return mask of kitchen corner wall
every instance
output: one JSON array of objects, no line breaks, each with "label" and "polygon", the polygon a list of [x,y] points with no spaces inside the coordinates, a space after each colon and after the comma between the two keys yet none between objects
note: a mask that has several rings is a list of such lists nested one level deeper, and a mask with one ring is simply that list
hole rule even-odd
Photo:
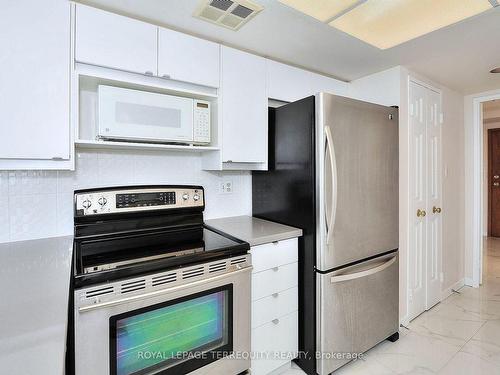
[{"label": "kitchen corner wall", "polygon": [[[76,171],[0,171],[0,242],[5,242],[73,234],[73,192],[77,189],[110,186],[168,184],[188,184],[201,185],[205,188],[206,202],[205,219],[241,215],[251,215],[251,172],[208,172],[202,170],[200,154],[173,152],[168,153],[150,152],[124,152],[87,150],[76,152]],[[220,193],[220,184],[230,180],[233,185],[233,192],[229,194]]]}]

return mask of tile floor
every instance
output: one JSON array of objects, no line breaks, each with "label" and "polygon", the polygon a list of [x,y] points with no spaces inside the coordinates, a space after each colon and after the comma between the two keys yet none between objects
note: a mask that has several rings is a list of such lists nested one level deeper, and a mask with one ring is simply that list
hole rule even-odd
[{"label": "tile floor", "polygon": [[[338,370],[335,375],[437,374],[444,375],[500,375],[500,239],[487,239],[485,243],[484,272],[483,285],[478,289],[467,287],[462,288],[459,294],[454,294],[410,323],[409,330],[401,328],[399,341],[395,343],[383,342],[368,352],[363,359],[349,364]],[[299,368],[294,366],[284,374],[297,375],[304,374]]]}]

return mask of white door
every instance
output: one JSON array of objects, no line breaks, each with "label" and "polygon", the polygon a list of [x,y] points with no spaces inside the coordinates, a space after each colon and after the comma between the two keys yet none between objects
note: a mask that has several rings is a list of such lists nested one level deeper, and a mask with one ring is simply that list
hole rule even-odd
[{"label": "white door", "polygon": [[2,49],[0,53],[0,112],[2,117],[0,121],[0,159],[9,159],[68,160],[70,156],[70,107],[69,103],[70,89],[70,3],[58,0],[38,1],[23,0],[3,2],[0,14],[0,44]]},{"label": "white door", "polygon": [[439,93],[414,82],[410,82],[409,107],[410,111],[409,122],[410,131],[409,157],[410,185],[409,222],[408,288],[408,316],[410,320],[414,318],[440,301],[441,295],[441,245],[442,229],[441,204],[442,200],[441,191],[441,97]]},{"label": "white door", "polygon": [[425,310],[426,303],[425,260],[425,252],[427,239],[426,226],[426,192],[427,180],[426,145],[426,89],[420,85],[410,82],[409,107],[410,112],[409,119],[410,136],[409,151],[409,167],[410,175],[409,192],[410,196],[409,209],[409,236],[408,259],[408,313],[410,320],[417,316]]},{"label": "white door", "polygon": [[188,82],[211,87],[219,87],[220,73],[220,45],[212,42],[197,38],[171,30],[159,28],[158,55],[158,76],[180,81]]},{"label": "white door", "polygon": [[442,179],[441,170],[442,172],[441,127],[441,98],[440,94],[427,88],[427,166],[428,175],[427,188],[427,269],[426,280],[427,284],[426,309],[429,309],[441,300],[441,252],[442,230],[442,195],[441,191]]},{"label": "white door", "polygon": [[78,4],[76,8],[76,36],[75,57],[76,61],[89,64],[143,74],[156,75],[157,71],[157,26],[90,7]]},{"label": "white door", "polygon": [[266,62],[264,58],[222,46],[222,90],[223,162],[256,163],[267,163],[267,106],[266,83]]}]

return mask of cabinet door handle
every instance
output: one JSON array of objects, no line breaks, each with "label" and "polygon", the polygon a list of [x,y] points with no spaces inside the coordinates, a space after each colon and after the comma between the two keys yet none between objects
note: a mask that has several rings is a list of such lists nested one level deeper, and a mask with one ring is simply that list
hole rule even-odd
[{"label": "cabinet door handle", "polygon": [[442,212],[442,209],[439,207],[435,207],[434,205],[433,209],[433,213],[435,214],[438,213],[438,214]]},{"label": "cabinet door handle", "polygon": [[273,319],[272,322],[273,323],[276,325],[279,324],[280,320],[279,322],[279,319]]},{"label": "cabinet door handle", "polygon": [[279,271],[279,267],[276,267],[272,268],[273,271],[278,272]]},{"label": "cabinet door handle", "polygon": [[153,72],[151,71],[147,71],[146,70],[145,75],[149,76],[153,76]]},{"label": "cabinet door handle", "polygon": [[279,295],[279,293],[274,293],[273,292],[272,297],[277,298]]},{"label": "cabinet door handle", "polygon": [[167,74],[163,74],[162,77],[162,78],[166,79],[170,79],[171,77],[171,76]]}]

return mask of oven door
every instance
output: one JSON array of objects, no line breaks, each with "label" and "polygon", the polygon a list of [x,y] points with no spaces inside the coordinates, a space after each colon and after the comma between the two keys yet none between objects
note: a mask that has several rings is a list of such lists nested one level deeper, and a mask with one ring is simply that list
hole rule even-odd
[{"label": "oven door", "polygon": [[[99,374],[120,375],[158,374],[171,375],[191,374],[201,375],[238,374],[250,368],[249,361],[233,354],[250,351],[250,284],[251,266],[231,272],[169,287],[168,283],[176,272],[157,275],[145,280],[139,278],[75,291],[75,375]],[[93,297],[97,292],[113,287],[114,297]],[[166,287],[153,290],[146,288],[140,289],[144,285],[154,285],[156,279],[156,284],[165,283]]]},{"label": "oven door", "polygon": [[194,104],[193,99],[108,86],[100,85],[98,95],[99,100],[98,109],[98,134],[100,138],[109,139],[146,141],[153,142],[193,142],[193,108]]}]

